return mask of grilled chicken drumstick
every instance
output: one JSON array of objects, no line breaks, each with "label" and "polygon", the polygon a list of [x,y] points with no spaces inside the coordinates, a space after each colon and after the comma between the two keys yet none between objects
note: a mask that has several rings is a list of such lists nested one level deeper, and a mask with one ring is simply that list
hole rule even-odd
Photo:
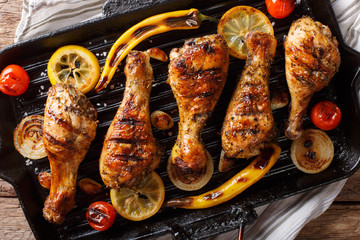
[{"label": "grilled chicken drumstick", "polygon": [[123,99],[105,137],[102,152],[100,158],[100,173],[103,181],[107,187],[115,189],[120,189],[121,187],[136,188],[139,182],[149,173],[158,166],[162,153],[159,148],[154,137],[153,137],[150,118],[149,101],[152,84],[154,79],[153,72],[150,62],[149,52],[131,51],[127,58],[125,69],[125,74],[127,78]]},{"label": "grilled chicken drumstick", "polygon": [[270,95],[268,83],[269,82],[270,66],[276,51],[276,39],[272,35],[257,31],[247,33],[244,38],[248,53],[246,63],[236,88],[230,101],[224,121],[221,136],[223,149],[225,152],[225,157],[236,158],[249,158],[259,154],[262,148],[274,138],[275,134],[275,126],[270,103]]},{"label": "grilled chicken drumstick", "polygon": [[313,94],[328,85],[330,80],[339,69],[340,61],[340,54],[338,48],[338,41],[333,37],[329,28],[319,22],[315,22],[309,17],[303,17],[294,22],[291,26],[284,43],[285,53],[285,63],[286,77],[291,97],[291,103],[290,114],[287,123],[285,134],[287,138],[294,140],[301,136],[304,116],[306,115],[307,107]]},{"label": "grilled chicken drumstick", "polygon": [[76,183],[78,167],[84,158],[96,134],[97,120],[97,112],[88,99],[79,91],[69,85],[63,84],[57,84],[49,89],[44,115],[43,132],[43,140],[50,164],[51,172],[51,183],[50,192],[44,204],[43,215],[48,221],[60,224],[64,221],[66,213],[73,209],[75,202]]},{"label": "grilled chicken drumstick", "polygon": [[169,76],[168,80],[177,102],[180,116],[179,131],[177,139],[168,162],[168,174],[174,185],[181,189],[190,191],[198,189],[205,185],[209,180],[213,172],[213,162],[201,139],[200,134],[207,120],[214,108],[219,98],[225,83],[227,75],[229,61],[228,52],[228,48],[225,41],[221,35],[211,35],[203,37],[187,40],[182,48],[178,49],[173,49],[170,54]]}]

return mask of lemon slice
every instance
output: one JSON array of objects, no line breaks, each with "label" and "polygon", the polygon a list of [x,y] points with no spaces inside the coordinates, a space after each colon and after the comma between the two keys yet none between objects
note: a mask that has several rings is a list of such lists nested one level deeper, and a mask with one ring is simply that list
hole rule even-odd
[{"label": "lemon slice", "polygon": [[140,221],[148,218],[154,215],[161,207],[164,201],[165,195],[165,191],[163,182],[160,177],[155,171],[150,174],[143,180],[138,189],[132,190],[134,189],[123,188],[118,191],[114,189],[110,189],[110,196],[112,204],[117,212],[123,217],[130,220],[135,221]]},{"label": "lemon slice", "polygon": [[249,6],[238,6],[232,8],[225,13],[220,20],[217,31],[219,34],[223,35],[229,47],[229,52],[231,56],[241,59],[246,59],[247,55],[247,50],[245,45],[242,40],[245,34],[250,31],[259,31],[274,35],[274,31],[271,23],[267,16],[259,10]]},{"label": "lemon slice", "polygon": [[74,45],[69,45],[60,48],[52,55],[49,61],[47,66],[48,76],[50,81],[52,85],[59,83],[63,83],[70,84],[79,90],[84,94],[88,92],[94,87],[97,82],[99,78],[100,72],[100,68],[98,60],[92,52],[85,48],[80,46]]}]

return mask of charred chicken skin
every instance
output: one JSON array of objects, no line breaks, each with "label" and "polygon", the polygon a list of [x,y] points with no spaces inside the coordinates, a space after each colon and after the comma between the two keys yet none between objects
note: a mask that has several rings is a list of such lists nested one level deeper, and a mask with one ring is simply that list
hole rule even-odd
[{"label": "charred chicken skin", "polygon": [[330,80],[339,69],[340,61],[340,54],[338,48],[338,41],[333,37],[329,28],[319,22],[315,21],[309,17],[303,17],[294,22],[291,26],[284,43],[285,53],[285,63],[286,77],[291,97],[290,113],[287,122],[287,127],[285,131],[286,137],[292,140],[299,138],[303,132],[302,128],[304,116],[306,115],[307,107],[313,94],[327,86]]},{"label": "charred chicken skin", "polygon": [[44,217],[50,222],[59,224],[63,222],[67,213],[72,210],[75,204],[76,183],[78,167],[83,160],[96,134],[97,122],[97,114],[96,110],[87,98],[79,91],[69,85],[63,84],[57,84],[49,89],[44,115],[43,132],[43,140],[50,164],[51,172],[51,183],[50,192],[45,202],[43,212]]},{"label": "charred chicken skin", "polygon": [[235,158],[249,158],[254,156],[260,154],[262,148],[268,143],[273,140],[275,133],[275,125],[272,113],[270,101],[269,82],[270,66],[276,51],[277,42],[274,36],[256,31],[247,33],[244,38],[248,53],[246,63],[229,104],[221,133],[222,145],[226,157]]},{"label": "charred chicken skin", "polygon": [[183,190],[195,190],[200,188],[206,184],[212,175],[213,169],[213,162],[201,139],[200,134],[206,122],[213,110],[219,98],[224,86],[227,76],[228,66],[229,62],[228,49],[225,41],[221,35],[211,35],[187,40],[182,48],[178,49],[173,49],[170,54],[169,76],[168,80],[177,102],[180,117],[178,137],[172,151],[168,164],[168,173],[174,185]]},{"label": "charred chicken skin", "polygon": [[125,69],[125,74],[127,78],[123,99],[111,124],[106,134],[100,159],[100,173],[103,181],[107,187],[115,189],[120,189],[121,187],[136,188],[139,182],[154,169],[158,166],[162,153],[156,142],[155,138],[153,137],[150,118],[149,101],[153,79],[154,81],[152,66],[151,68],[149,53],[137,51],[131,51],[127,58]]}]

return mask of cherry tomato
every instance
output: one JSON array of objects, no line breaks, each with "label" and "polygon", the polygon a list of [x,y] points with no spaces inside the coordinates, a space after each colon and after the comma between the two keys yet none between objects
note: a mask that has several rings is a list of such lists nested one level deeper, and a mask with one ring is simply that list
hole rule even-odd
[{"label": "cherry tomato", "polygon": [[318,103],[312,108],[310,117],[314,125],[323,130],[331,130],[338,126],[340,122],[341,118],[341,112],[338,106],[333,103],[329,101],[322,101]]},{"label": "cherry tomato", "polygon": [[106,202],[102,201],[99,201],[92,203],[87,210],[86,214],[86,218],[90,226],[99,231],[104,231],[111,227],[115,220],[116,216],[115,210],[114,209],[112,205]]},{"label": "cherry tomato", "polygon": [[281,19],[286,17],[289,16],[294,9],[295,5],[295,0],[265,0],[265,1],[269,14],[275,18]]},{"label": "cherry tomato", "polygon": [[23,94],[27,89],[29,84],[29,77],[26,71],[21,67],[17,65],[12,64],[4,68],[0,76],[0,91],[7,95],[16,96]]}]

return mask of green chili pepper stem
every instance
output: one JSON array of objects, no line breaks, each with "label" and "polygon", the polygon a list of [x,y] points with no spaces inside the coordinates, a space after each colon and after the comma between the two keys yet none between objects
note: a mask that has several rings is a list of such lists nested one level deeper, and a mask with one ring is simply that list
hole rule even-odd
[{"label": "green chili pepper stem", "polygon": [[199,12],[198,15],[198,17],[200,21],[201,22],[205,20],[213,22],[218,23],[219,21],[217,18],[209,16],[202,14]]}]

